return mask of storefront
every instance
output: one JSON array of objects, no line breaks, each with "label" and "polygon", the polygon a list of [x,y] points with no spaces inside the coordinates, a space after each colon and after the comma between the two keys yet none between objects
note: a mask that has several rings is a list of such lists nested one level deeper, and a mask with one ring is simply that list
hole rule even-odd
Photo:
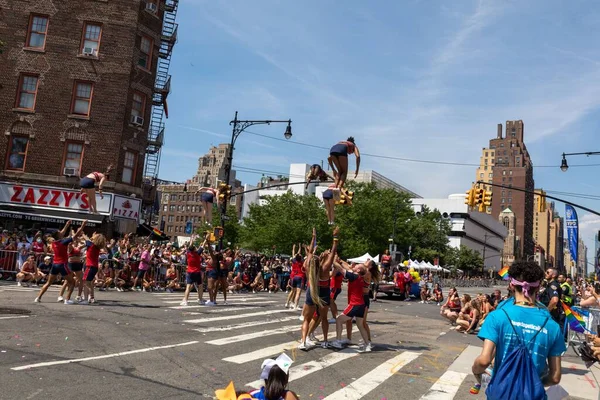
[{"label": "storefront", "polygon": [[36,185],[25,185],[14,183],[0,182],[0,223],[2,228],[11,230],[48,229],[54,229],[61,228],[67,220],[72,220],[74,225],[79,225],[82,221],[87,220],[87,225],[96,230],[106,232],[114,230],[121,232],[132,232],[136,229],[141,209],[141,200],[104,192],[102,197],[96,193],[96,199],[98,214],[90,213],[89,197],[78,190]]}]

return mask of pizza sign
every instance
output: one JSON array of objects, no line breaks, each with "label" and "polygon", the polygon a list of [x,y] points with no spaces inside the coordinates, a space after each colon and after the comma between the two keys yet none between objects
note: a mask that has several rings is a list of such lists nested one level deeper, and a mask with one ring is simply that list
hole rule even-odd
[{"label": "pizza sign", "polygon": [[140,217],[141,207],[141,200],[136,198],[125,197],[123,196],[115,195],[115,199],[112,213],[113,217],[117,218],[134,220],[138,221]]}]

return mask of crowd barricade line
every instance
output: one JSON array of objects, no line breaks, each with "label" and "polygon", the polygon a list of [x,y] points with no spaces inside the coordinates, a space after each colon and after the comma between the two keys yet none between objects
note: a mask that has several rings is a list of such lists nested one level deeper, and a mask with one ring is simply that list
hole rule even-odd
[{"label": "crowd barricade line", "polygon": [[10,277],[14,277],[20,270],[20,264],[25,261],[30,254],[34,254],[35,258],[35,263],[38,267],[43,261],[45,256],[48,255],[52,256],[51,254],[41,253],[33,253],[29,252],[24,256],[21,255],[20,251],[16,250],[0,250],[0,279],[6,279]]},{"label": "crowd barricade line", "polygon": [[495,284],[495,280],[491,279],[470,280],[466,279],[441,279],[442,286],[447,287],[461,287],[465,288],[474,287],[474,288],[483,287],[487,288],[491,287]]}]

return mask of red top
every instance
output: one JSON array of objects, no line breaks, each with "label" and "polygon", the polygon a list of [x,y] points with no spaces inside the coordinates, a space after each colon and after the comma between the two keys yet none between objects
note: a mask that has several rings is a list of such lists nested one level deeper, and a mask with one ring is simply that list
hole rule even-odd
[{"label": "red top", "polygon": [[302,269],[303,267],[303,263],[299,261],[294,261],[292,264],[292,269],[290,279],[294,279],[295,277],[299,277],[303,279],[305,279],[305,273]]},{"label": "red top", "polygon": [[54,255],[53,264],[66,264],[68,261],[68,244],[72,242],[73,239],[69,237],[65,239],[60,240],[56,240],[52,242],[52,248]]},{"label": "red top", "polygon": [[38,243],[37,241],[32,244],[32,246],[33,252],[38,253],[43,253],[44,251],[44,244],[42,243]]},{"label": "red top", "polygon": [[93,176],[94,174],[94,180],[95,178],[96,182],[100,182],[101,180],[101,174],[97,172],[92,172]]},{"label": "red top", "polygon": [[98,261],[100,252],[100,248],[95,245],[90,241],[86,241],[87,250],[86,251],[86,267],[91,267],[98,268]]},{"label": "red top", "polygon": [[397,272],[395,273],[396,281],[396,287],[404,288],[405,281],[405,277],[403,272]]},{"label": "red top", "polygon": [[188,251],[186,255],[187,263],[187,273],[200,273],[201,271],[201,263],[202,259],[201,255],[197,252],[194,252]]},{"label": "red top", "polygon": [[348,284],[349,306],[357,306],[364,305],[363,288],[363,284],[364,282],[362,277],[347,270],[346,277],[349,282]]},{"label": "red top", "polygon": [[383,255],[381,260],[382,264],[390,264],[391,260],[391,256],[389,255],[383,254],[385,255]]},{"label": "red top", "polygon": [[337,272],[331,280],[330,287],[333,289],[341,289],[344,275],[338,272]]},{"label": "red top", "polygon": [[69,257],[79,257],[81,256],[81,252],[79,248],[75,248],[75,246],[68,254]]}]

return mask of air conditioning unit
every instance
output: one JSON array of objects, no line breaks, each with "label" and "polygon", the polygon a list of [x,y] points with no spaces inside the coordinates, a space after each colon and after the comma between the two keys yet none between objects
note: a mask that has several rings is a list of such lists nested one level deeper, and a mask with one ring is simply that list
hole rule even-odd
[{"label": "air conditioning unit", "polygon": [[131,115],[131,123],[135,125],[141,126],[143,125],[144,121],[143,117],[134,115]]},{"label": "air conditioning unit", "polygon": [[158,12],[157,11],[157,4],[152,2],[147,2],[146,5],[146,10],[150,11],[154,13]]},{"label": "air conditioning unit", "polygon": [[65,167],[63,173],[63,175],[71,177],[76,176],[79,174],[79,170],[77,168],[73,168]]},{"label": "air conditioning unit", "polygon": [[84,47],[83,50],[83,55],[90,56],[95,56],[97,51],[94,48],[90,47]]}]

